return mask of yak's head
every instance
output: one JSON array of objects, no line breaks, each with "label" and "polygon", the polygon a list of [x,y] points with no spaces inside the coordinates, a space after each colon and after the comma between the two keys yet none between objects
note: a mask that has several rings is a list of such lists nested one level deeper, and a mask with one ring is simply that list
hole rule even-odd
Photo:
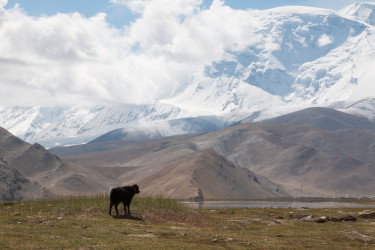
[{"label": "yak's head", "polygon": [[139,188],[140,187],[136,184],[134,184],[133,187],[135,190],[136,195],[137,194],[140,193]]}]

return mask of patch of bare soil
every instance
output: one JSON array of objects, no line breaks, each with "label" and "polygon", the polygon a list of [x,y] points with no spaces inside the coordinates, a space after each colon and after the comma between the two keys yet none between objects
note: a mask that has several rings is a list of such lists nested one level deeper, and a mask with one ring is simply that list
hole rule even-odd
[{"label": "patch of bare soil", "polygon": [[348,231],[344,231],[345,236],[351,239],[352,240],[360,241],[361,242],[374,244],[375,242],[375,237],[373,237],[366,233],[362,233],[356,230],[350,230]]}]

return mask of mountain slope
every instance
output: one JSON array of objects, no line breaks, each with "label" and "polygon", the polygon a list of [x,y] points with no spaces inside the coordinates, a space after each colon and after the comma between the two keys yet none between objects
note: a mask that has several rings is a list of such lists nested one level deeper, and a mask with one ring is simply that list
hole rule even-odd
[{"label": "mountain slope", "polygon": [[347,7],[340,11],[340,13],[347,16],[356,18],[358,20],[373,26],[375,25],[375,3],[373,2],[361,2],[354,4]]},{"label": "mountain slope", "polygon": [[109,132],[89,142],[90,143],[95,143],[114,140],[133,141],[133,142],[145,140],[155,139],[159,139],[165,137],[179,135],[210,132],[221,129],[229,126],[232,123],[227,123],[223,121],[225,119],[220,119],[214,116],[205,116],[201,117],[192,117],[168,120],[157,124],[152,126],[144,126],[133,128],[127,128],[117,129]]},{"label": "mountain slope", "polygon": [[236,199],[282,197],[287,197],[290,195],[281,189],[283,188],[249,171],[238,166],[235,166],[224,158],[211,149],[187,155],[180,160],[147,178],[139,182],[141,186],[144,186],[144,192],[155,196],[160,195],[173,198],[194,199]]},{"label": "mountain slope", "polygon": [[32,182],[28,179],[23,176],[20,172],[13,168],[9,167],[7,163],[0,158],[0,200],[5,201],[21,200],[27,198],[34,198],[38,197],[39,198],[44,197],[51,196],[51,193],[41,186],[36,182]]},{"label": "mountain slope", "polygon": [[[142,184],[145,189],[152,193],[157,192],[152,188],[158,186],[165,193],[179,190],[186,197],[196,197],[199,187],[203,195],[206,188],[206,196],[214,195],[209,185],[218,185],[220,178],[211,174],[220,172],[216,168],[222,160],[227,162],[228,170],[230,165],[237,166],[247,169],[259,176],[263,176],[273,182],[281,185],[289,193],[296,196],[300,196],[302,187],[304,196],[353,196],[357,197],[372,196],[375,189],[375,184],[372,180],[375,176],[375,135],[374,130],[368,129],[366,123],[362,124],[363,118],[343,113],[338,111],[316,108],[298,112],[290,116],[292,122],[285,123],[285,117],[274,119],[272,124],[246,123],[217,131],[184,138],[155,141],[130,145],[111,151],[65,157],[64,159],[87,166],[93,167],[105,164],[109,168],[125,168],[129,171],[120,177],[124,183],[138,182]],[[184,175],[189,176],[195,170],[209,179],[189,178],[177,183],[171,175],[175,175],[177,180]],[[235,183],[240,185],[246,181],[237,175]],[[326,130],[320,130],[313,127],[319,127]],[[189,194],[184,188],[191,190]],[[298,125],[292,123],[298,120]],[[207,168],[212,172],[206,173]],[[221,190],[222,196],[225,191]],[[315,118],[310,114],[315,114]],[[217,153],[217,157],[212,156]],[[212,180],[211,184],[208,179]]]},{"label": "mountain slope", "polygon": [[259,41],[239,50],[227,50],[220,60],[206,67],[202,72],[198,72],[193,79],[191,85],[180,95],[171,99],[170,103],[181,107],[194,109],[198,112],[202,111],[218,113],[240,110],[248,110],[255,111],[267,107],[285,105],[289,103],[326,105],[332,102],[354,98],[364,98],[366,93],[362,90],[369,84],[367,74],[371,74],[374,61],[374,28],[352,19],[345,18],[336,12],[321,9],[301,7],[285,7],[262,11],[254,11],[251,16],[261,24],[255,32]]},{"label": "mountain slope", "polygon": [[265,124],[279,124],[302,125],[321,130],[333,131],[341,129],[357,128],[359,129],[375,131],[375,123],[371,122],[367,119],[363,117],[354,116],[352,115],[327,108],[309,108],[278,117],[260,121],[260,123]]},{"label": "mountain slope", "polygon": [[156,102],[152,104],[138,105],[126,105],[84,106],[36,107],[8,107],[0,108],[0,126],[4,127],[24,140],[31,142],[37,142],[47,147],[50,147],[69,144],[78,144],[87,142],[105,133],[118,128],[137,126],[140,124],[148,124],[155,122],[186,116],[185,112],[175,107]]},{"label": "mountain slope", "polygon": [[38,144],[29,144],[14,136],[4,129],[0,127],[0,157],[1,161],[0,178],[0,184],[1,194],[4,199],[39,198],[49,195],[61,195],[85,193],[85,194],[106,192],[112,186],[116,185],[119,181],[113,178],[112,171],[104,171],[100,168],[92,169],[87,169],[75,164],[64,161]]},{"label": "mountain slope", "polygon": [[[373,160],[368,156],[374,153],[373,143],[375,139],[374,134],[353,129],[330,132],[324,132],[306,127],[290,125],[269,125],[259,127],[249,124],[245,124],[233,131],[228,131],[224,134],[220,134],[208,145],[220,153],[226,152],[225,156],[238,164],[266,177],[275,182],[280,183],[296,188],[303,185],[305,194],[323,196],[365,196],[372,195],[373,182],[370,181],[373,171]],[[359,139],[352,142],[353,138],[370,138],[369,143],[363,147],[367,148],[372,147],[371,154],[365,154],[361,157],[348,148],[357,148],[353,143],[364,143]],[[349,145],[343,146],[337,139],[346,136],[345,142]],[[335,133],[335,137],[330,134]]]},{"label": "mountain slope", "polygon": [[[284,118],[274,120],[272,124],[245,124],[204,135],[194,138],[193,143],[197,144],[199,149],[210,147],[233,162],[256,173],[264,176],[277,183],[281,183],[295,189],[302,185],[305,193],[309,195],[332,196],[373,196],[371,189],[375,186],[371,180],[375,171],[374,167],[375,141],[375,134],[372,130],[356,128],[345,128],[347,124],[339,119],[349,120],[353,124],[360,124],[361,118],[353,117],[331,111],[331,119],[339,124],[345,124],[344,128],[332,125],[325,128],[331,131],[323,131],[310,127],[310,120],[306,119],[306,124],[301,123],[297,125],[289,124],[275,124],[276,120],[284,122]],[[301,117],[293,117],[296,121],[304,121],[305,113],[301,111],[294,114]],[[313,112],[320,113],[319,117],[326,117],[327,109],[317,109]],[[310,108],[306,114],[311,114]],[[290,188],[286,190],[293,192]],[[295,191],[294,195],[299,194]]]}]

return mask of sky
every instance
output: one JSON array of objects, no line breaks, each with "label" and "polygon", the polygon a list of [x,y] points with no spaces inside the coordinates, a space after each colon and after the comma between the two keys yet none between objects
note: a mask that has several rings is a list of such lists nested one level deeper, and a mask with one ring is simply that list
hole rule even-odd
[{"label": "sky", "polygon": [[[118,28],[129,24],[140,16],[127,7],[129,0],[62,0],[9,0],[5,8],[11,8],[17,4],[30,15],[34,16],[49,15],[54,15],[58,13],[67,13],[78,12],[86,17],[91,17],[100,12],[107,14],[106,20],[112,25]],[[225,0],[225,4],[234,9],[240,9],[245,10],[250,8],[253,9],[265,9],[283,6],[289,6],[293,5],[319,7],[338,10],[348,5],[360,1],[356,0],[276,0]],[[212,4],[212,0],[203,0],[201,6],[204,8],[208,8]]]},{"label": "sky", "polygon": [[224,50],[247,45],[255,42],[251,32],[258,24],[245,9],[263,9],[291,5],[304,5],[338,10],[347,5],[359,1],[343,0],[227,0],[47,0],[0,0],[0,106],[15,105],[45,105],[123,103],[143,103],[166,98],[181,90],[188,83],[192,73],[202,66],[220,58]]}]

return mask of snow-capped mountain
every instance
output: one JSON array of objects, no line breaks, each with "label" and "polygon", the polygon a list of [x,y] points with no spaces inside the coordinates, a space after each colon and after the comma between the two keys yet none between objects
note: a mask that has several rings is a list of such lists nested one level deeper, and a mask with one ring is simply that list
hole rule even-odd
[{"label": "snow-capped mountain", "polygon": [[[329,105],[330,103],[347,100],[359,100],[374,95],[369,90],[373,89],[373,70],[375,66],[375,28],[369,24],[358,21],[355,16],[351,19],[336,12],[322,9],[301,7],[283,7],[262,11],[256,11],[252,13],[261,25],[256,31],[258,42],[238,51],[226,51],[221,60],[207,66],[202,72],[197,72],[192,84],[181,94],[169,100],[169,102],[186,109],[196,104],[195,111],[220,114],[224,112],[242,110],[251,110],[255,111],[265,107],[288,105]],[[375,9],[375,4],[363,4],[362,8]]]},{"label": "snow-capped mountain", "polygon": [[[189,117],[217,115],[220,126],[242,120],[255,121],[272,117],[312,106],[324,106],[331,107],[347,112],[360,114],[375,119],[375,3],[357,3],[337,12],[324,9],[305,7],[284,7],[265,10],[248,10],[247,15],[256,23],[261,24],[252,30],[254,37],[247,45],[225,51],[220,60],[213,62],[196,72],[192,72],[191,83],[184,89],[167,99],[144,105],[125,105],[58,107],[14,107],[0,108],[0,125],[16,135],[30,142],[38,142],[47,147],[86,142],[112,130],[120,128],[163,126],[157,132],[171,128],[170,123],[166,128],[165,121]],[[168,134],[201,131],[202,127],[192,130],[192,125],[186,125],[186,121],[197,122],[193,119],[175,123],[184,125],[175,130],[163,133]]]},{"label": "snow-capped mountain", "polygon": [[144,124],[171,119],[175,119],[181,116],[188,116],[185,112],[173,106],[160,103],[143,105],[120,105],[98,106],[76,106],[70,107],[66,106],[54,107],[14,107],[0,108],[0,126],[6,128],[14,134],[30,142],[38,142],[47,147],[51,147],[70,144],[77,144],[87,142],[107,132],[118,128],[139,126]]},{"label": "snow-capped mountain", "polygon": [[375,25],[375,3],[373,2],[364,2],[360,3],[357,3],[349,6],[345,8],[340,12],[342,15],[346,15],[352,18],[354,17],[358,20],[371,25]]}]

